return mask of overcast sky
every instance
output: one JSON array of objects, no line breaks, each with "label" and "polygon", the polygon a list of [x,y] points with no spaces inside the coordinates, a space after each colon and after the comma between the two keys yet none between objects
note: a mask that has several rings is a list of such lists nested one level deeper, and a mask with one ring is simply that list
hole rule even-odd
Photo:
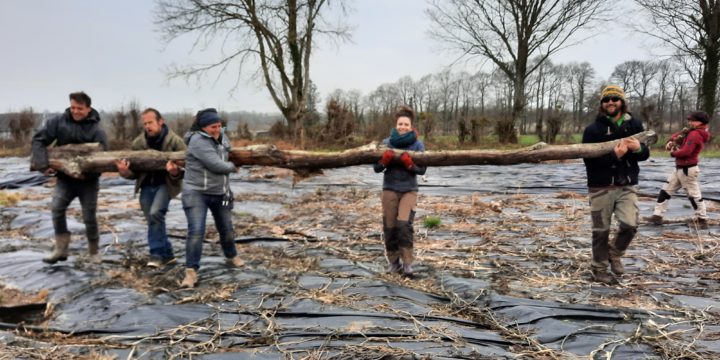
[{"label": "overcast sky", "polygon": [[[84,89],[93,99],[93,107],[105,110],[114,110],[132,100],[138,100],[142,107],[152,106],[166,112],[187,110],[193,112],[204,107],[215,107],[227,111],[243,110],[265,112],[277,112],[265,88],[245,75],[239,88],[231,92],[235,74],[229,73],[216,82],[214,78],[207,78],[200,82],[168,81],[165,70],[172,64],[189,64],[202,59],[218,59],[214,54],[190,53],[190,38],[164,45],[153,21],[154,2],[147,0],[30,0],[16,1],[0,1],[0,43],[3,49],[0,58],[0,112],[15,111],[31,105],[37,111],[61,111],[68,106],[67,93]],[[354,10],[346,17],[354,29],[352,42],[340,44],[319,44],[312,60],[311,75],[323,99],[335,88],[357,89],[366,95],[383,83],[393,82],[407,74],[417,79],[424,75],[437,72],[452,64],[457,56],[444,50],[426,34],[430,24],[424,12],[426,5],[423,0],[349,0]],[[606,79],[616,65],[624,61],[637,59],[644,60],[657,55],[658,47],[646,38],[621,27],[621,22],[613,22],[587,32],[598,35],[575,46],[564,50],[552,58],[553,62],[588,61],[596,68],[598,78]],[[455,64],[473,72],[478,70],[479,62]]]}]

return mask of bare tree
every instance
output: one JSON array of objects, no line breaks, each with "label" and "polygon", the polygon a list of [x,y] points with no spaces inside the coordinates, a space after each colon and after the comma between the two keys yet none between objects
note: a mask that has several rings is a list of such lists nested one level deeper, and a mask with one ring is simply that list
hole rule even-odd
[{"label": "bare tree", "polygon": [[[215,70],[221,74],[236,62],[241,70],[247,60],[253,60],[260,64],[259,73],[274,102],[285,118],[292,134],[297,137],[303,116],[307,113],[307,102],[310,89],[310,59],[316,35],[326,35],[333,39],[349,39],[349,28],[339,23],[330,24],[323,17],[330,6],[331,0],[240,0],[232,1],[210,0],[157,0],[156,22],[168,42],[187,34],[197,34],[196,45],[205,49],[215,42],[219,42],[223,48],[221,59],[214,63],[173,69],[170,77],[198,77]],[[342,1],[339,8],[344,12]],[[238,71],[237,83],[241,80]],[[225,48],[232,46],[226,53]]]},{"label": "bare tree", "polygon": [[128,140],[133,139],[143,131],[143,127],[141,117],[141,107],[140,103],[136,100],[132,100],[128,105],[128,120],[130,123],[130,132]]},{"label": "bare tree", "polygon": [[649,15],[653,25],[648,28],[641,28],[644,32],[658,39],[674,48],[683,56],[696,59],[701,65],[701,76],[699,80],[699,96],[702,100],[701,107],[709,114],[714,114],[717,106],[717,87],[720,65],[720,0],[690,0],[686,1],[666,0],[636,0],[637,4],[641,6]]},{"label": "bare tree", "polygon": [[37,116],[31,106],[28,108],[24,109],[18,113],[12,114],[8,126],[11,132],[13,139],[18,143],[26,142],[29,138],[35,126],[37,120]]},{"label": "bare tree", "polygon": [[589,85],[593,80],[595,75],[595,71],[591,64],[587,62],[584,62],[579,64],[575,63],[571,64],[570,67],[569,81],[571,82],[571,90],[573,93],[573,102],[574,124],[579,127],[582,123],[582,118],[587,89]]},{"label": "bare tree", "polygon": [[127,128],[128,117],[124,110],[124,107],[121,107],[121,109],[115,112],[111,119],[112,128],[115,140],[122,141],[129,139]]},{"label": "bare tree", "polygon": [[[549,56],[568,45],[568,41],[578,31],[595,20],[610,3],[600,0],[432,0],[428,14],[434,24],[433,34],[437,39],[461,52],[463,56],[480,56],[491,60],[508,78],[513,84],[514,93],[510,123],[498,128],[510,129],[511,134],[498,134],[501,142],[511,142],[514,137],[513,131],[515,122],[523,116],[526,104],[525,86],[528,75],[535,71]],[[528,61],[532,56],[539,59],[536,64],[529,66]]]}]

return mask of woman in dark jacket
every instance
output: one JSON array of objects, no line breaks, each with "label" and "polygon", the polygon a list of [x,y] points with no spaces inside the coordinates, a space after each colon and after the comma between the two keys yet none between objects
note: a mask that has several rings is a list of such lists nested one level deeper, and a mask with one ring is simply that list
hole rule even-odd
[{"label": "woman in dark jacket", "polygon": [[[405,276],[412,276],[413,250],[413,239],[414,233],[413,224],[418,188],[417,175],[423,175],[426,171],[426,167],[415,165],[411,157],[407,151],[425,152],[424,144],[418,138],[417,132],[413,129],[412,124],[415,118],[415,112],[409,107],[402,105],[395,114],[395,128],[392,129],[390,137],[382,142],[390,148],[385,152],[379,162],[373,165],[376,173],[384,171],[383,188],[381,199],[383,214],[383,228],[389,273],[403,272]],[[395,152],[391,149],[403,150],[398,162],[393,162]]]}]

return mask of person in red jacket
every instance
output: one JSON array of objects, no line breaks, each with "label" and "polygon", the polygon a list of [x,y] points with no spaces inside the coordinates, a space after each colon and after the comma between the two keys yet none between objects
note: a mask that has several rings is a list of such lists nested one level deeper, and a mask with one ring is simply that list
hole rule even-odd
[{"label": "person in red jacket", "polygon": [[669,176],[659,193],[653,216],[650,218],[650,222],[656,225],[663,225],[663,215],[667,210],[669,201],[673,194],[680,188],[684,188],[695,212],[695,221],[699,229],[708,229],[706,206],[701,195],[698,179],[700,175],[699,162],[699,155],[711,136],[708,130],[708,123],[710,118],[706,112],[698,111],[690,114],[687,118],[689,125],[680,132],[673,134],[671,138],[666,145],[666,150],[670,151],[670,155],[675,158],[676,168]]}]

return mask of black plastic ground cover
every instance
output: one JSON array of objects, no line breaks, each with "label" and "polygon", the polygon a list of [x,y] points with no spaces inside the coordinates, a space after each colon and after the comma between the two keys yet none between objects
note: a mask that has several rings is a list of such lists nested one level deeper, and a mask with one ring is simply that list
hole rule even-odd
[{"label": "black plastic ground cover", "polygon": [[[675,325],[681,330],[693,330],[693,321],[676,321],[687,314],[669,310],[648,311],[641,308],[599,306],[590,301],[578,303],[533,299],[537,291],[554,291],[528,288],[527,297],[509,296],[497,285],[502,273],[497,261],[532,267],[523,258],[501,253],[488,255],[488,262],[470,276],[451,269],[439,270],[419,263],[416,284],[384,275],[381,244],[359,249],[377,255],[371,261],[344,256],[343,248],[356,249],[352,232],[330,225],[286,233],[254,233],[250,224],[236,240],[245,251],[277,254],[278,259],[249,260],[245,269],[227,268],[215,243],[205,244],[198,290],[181,290],[177,285],[182,276],[182,265],[156,270],[142,266],[146,259],[145,228],[141,213],[102,206],[110,202],[134,203],[131,181],[103,179],[99,214],[101,221],[103,261],[96,265],[81,255],[86,246],[81,237],[83,227],[77,216],[71,216],[70,227],[74,234],[69,261],[51,266],[39,261],[51,248],[52,228],[47,207],[49,200],[34,200],[1,210],[6,230],[16,231],[19,237],[0,238],[0,283],[30,293],[49,289],[52,317],[40,325],[35,317],[6,317],[7,312],[38,311],[37,305],[0,309],[0,329],[51,331],[102,340],[109,346],[71,346],[75,354],[99,350],[106,355],[152,359],[192,353],[203,359],[303,357],[311,353],[326,358],[370,358],[375,354],[391,354],[398,357],[416,355],[438,358],[513,358],[553,351],[564,356],[605,356],[611,353],[613,359],[664,358],[654,342],[637,337],[638,332],[652,336],[653,326]],[[421,188],[422,194],[452,197],[481,193],[489,200],[520,192],[540,197],[563,191],[584,193],[584,169],[581,163],[504,166],[500,167],[480,166],[430,169],[427,186]],[[294,185],[287,179],[256,181],[243,171],[232,181],[236,196],[279,196],[281,203],[253,208],[254,199],[236,203],[237,223],[262,218],[281,223],[275,216],[294,216],[292,206],[304,196],[338,186],[379,192],[381,178],[364,166],[330,171]],[[656,298],[689,311],[709,311],[719,301],[717,280],[706,280],[706,293],[693,297],[657,289]],[[175,252],[181,263],[184,256],[184,213],[175,199],[167,216]],[[664,159],[644,165],[642,181],[647,192],[660,186],[671,164]],[[580,294],[553,294],[563,299],[621,296],[627,289],[588,284]],[[711,161],[703,170],[703,192],[712,196],[719,194],[715,181],[720,175]],[[473,234],[436,232],[437,241],[462,241],[481,244],[488,240]],[[0,334],[0,346],[21,347],[31,341],[8,332]],[[698,341],[699,353],[711,358],[720,353],[711,340]],[[628,260],[628,271],[641,272],[643,249],[632,249],[637,258]],[[532,247],[535,241],[518,234],[512,246]],[[441,292],[427,292],[419,284],[440,283]],[[52,189],[34,186],[23,191],[49,195]],[[25,167],[24,159],[0,162],[4,166]],[[543,221],[556,221],[542,212],[528,214]],[[565,235],[548,235],[543,241],[562,242]],[[376,238],[380,229],[365,229],[364,237]],[[689,211],[682,205],[673,205],[673,215]],[[308,260],[308,270],[302,271],[292,266]],[[333,224],[322,215],[313,215],[320,224]],[[656,234],[658,229],[641,228],[641,233]],[[134,277],[147,283],[127,286]],[[288,268],[273,265],[279,260],[288,261]],[[667,228],[686,232],[684,224]],[[693,287],[700,275],[688,275]],[[653,200],[643,200],[645,212]],[[718,325],[712,317],[707,325]]]}]

